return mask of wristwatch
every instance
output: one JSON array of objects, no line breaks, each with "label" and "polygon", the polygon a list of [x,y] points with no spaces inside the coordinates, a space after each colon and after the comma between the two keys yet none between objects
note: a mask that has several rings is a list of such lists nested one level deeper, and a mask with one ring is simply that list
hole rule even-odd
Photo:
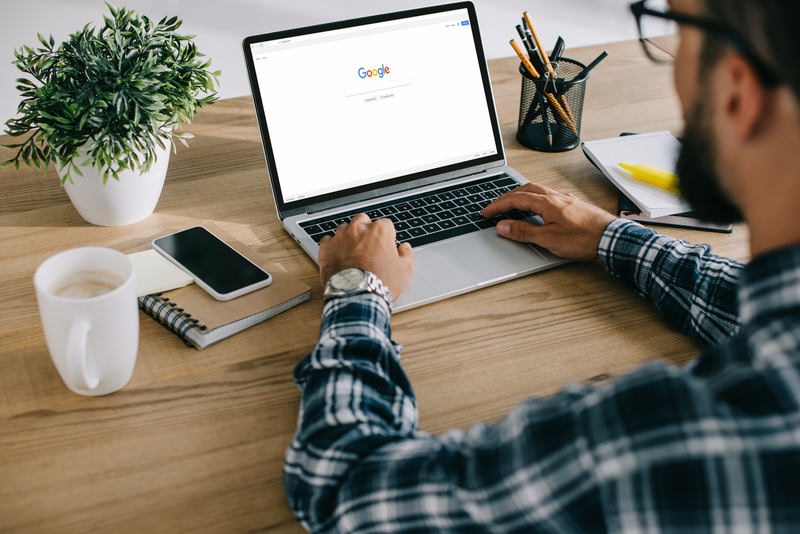
[{"label": "wristwatch", "polygon": [[393,299],[390,291],[374,273],[357,268],[350,268],[341,271],[333,275],[328,281],[324,293],[324,299],[327,300],[338,297],[349,296],[366,293],[373,293],[384,299],[387,303],[391,312],[393,305]]}]

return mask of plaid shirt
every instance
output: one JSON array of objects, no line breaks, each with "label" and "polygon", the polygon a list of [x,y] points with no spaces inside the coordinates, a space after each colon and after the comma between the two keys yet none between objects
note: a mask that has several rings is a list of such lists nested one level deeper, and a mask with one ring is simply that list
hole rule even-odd
[{"label": "plaid shirt", "polygon": [[800,246],[756,258],[748,267],[710,254],[710,248],[667,238],[633,223],[616,220],[605,230],[598,253],[610,272],[653,301],[668,321],[711,344],[697,360],[681,369],[655,362],[598,389],[571,385],[552,398],[525,401],[494,426],[477,425],[468,431],[455,430],[436,436],[420,431],[414,393],[400,365],[400,346],[390,340],[390,316],[383,300],[371,294],[327,302],[317,348],[295,368],[295,379],[302,391],[298,430],[285,458],[284,483],[289,502],[301,523],[312,532],[344,532],[707,533],[800,533],[800,374],[797,369],[800,341]]}]

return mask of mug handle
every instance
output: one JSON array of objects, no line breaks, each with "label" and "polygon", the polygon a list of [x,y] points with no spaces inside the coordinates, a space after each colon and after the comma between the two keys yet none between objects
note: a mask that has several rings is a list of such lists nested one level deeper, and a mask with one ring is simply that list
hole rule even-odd
[{"label": "mug handle", "polygon": [[75,381],[77,389],[95,389],[99,383],[99,379],[95,376],[90,376],[87,360],[87,345],[88,333],[91,327],[88,321],[76,321],[70,328],[67,345],[67,361],[71,378]]}]

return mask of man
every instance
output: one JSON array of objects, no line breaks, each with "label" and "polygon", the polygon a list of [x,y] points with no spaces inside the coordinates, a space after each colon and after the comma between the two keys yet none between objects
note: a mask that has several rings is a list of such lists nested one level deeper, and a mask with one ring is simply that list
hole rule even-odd
[{"label": "man", "polygon": [[[290,504],[303,525],[313,532],[428,532],[800,532],[800,124],[800,33],[793,28],[800,17],[800,4],[792,0],[673,0],[666,17],[681,22],[676,85],[687,123],[680,165],[681,187],[688,199],[719,220],[747,220],[753,260],[747,267],[710,254],[709,248],[674,240],[539,185],[530,184],[502,196],[483,212],[488,217],[515,208],[541,213],[547,225],[538,228],[519,221],[501,222],[496,231],[511,239],[537,243],[566,258],[582,261],[599,257],[611,273],[654,302],[667,320],[710,345],[695,362],[681,369],[656,362],[597,390],[571,387],[551,399],[526,401],[498,424],[434,436],[418,431],[415,398],[399,363],[399,347],[390,340],[389,308],[379,291],[333,297],[326,303],[318,347],[294,371],[303,395],[298,431],[286,455],[285,487]],[[394,247],[392,223],[358,216],[321,243],[319,260],[323,285],[336,273],[341,289],[344,269],[356,267],[374,273],[397,297],[412,275],[414,256],[409,246]]]}]

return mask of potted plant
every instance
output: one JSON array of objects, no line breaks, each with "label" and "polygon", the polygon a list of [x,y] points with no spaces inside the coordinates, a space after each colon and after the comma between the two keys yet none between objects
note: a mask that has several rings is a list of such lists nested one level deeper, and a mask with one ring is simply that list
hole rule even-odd
[{"label": "potted plant", "polygon": [[210,61],[203,62],[191,37],[174,33],[183,24],[176,16],[157,23],[124,8],[118,9],[106,2],[111,13],[99,32],[87,25],[56,48],[54,40],[38,36],[43,47],[35,50],[26,46],[15,52],[15,65],[30,77],[16,79],[22,98],[16,117],[7,121],[7,134],[15,137],[29,135],[22,143],[3,146],[17,150],[16,156],[0,165],[20,167],[20,162],[46,170],[52,162],[56,167],[63,186],[81,216],[90,223],[105,226],[120,226],[138,222],[153,213],[161,193],[171,150],[176,150],[176,138],[185,145],[191,134],[174,132],[181,123],[190,123],[198,108],[216,101],[214,86],[220,73],[208,71]]}]

